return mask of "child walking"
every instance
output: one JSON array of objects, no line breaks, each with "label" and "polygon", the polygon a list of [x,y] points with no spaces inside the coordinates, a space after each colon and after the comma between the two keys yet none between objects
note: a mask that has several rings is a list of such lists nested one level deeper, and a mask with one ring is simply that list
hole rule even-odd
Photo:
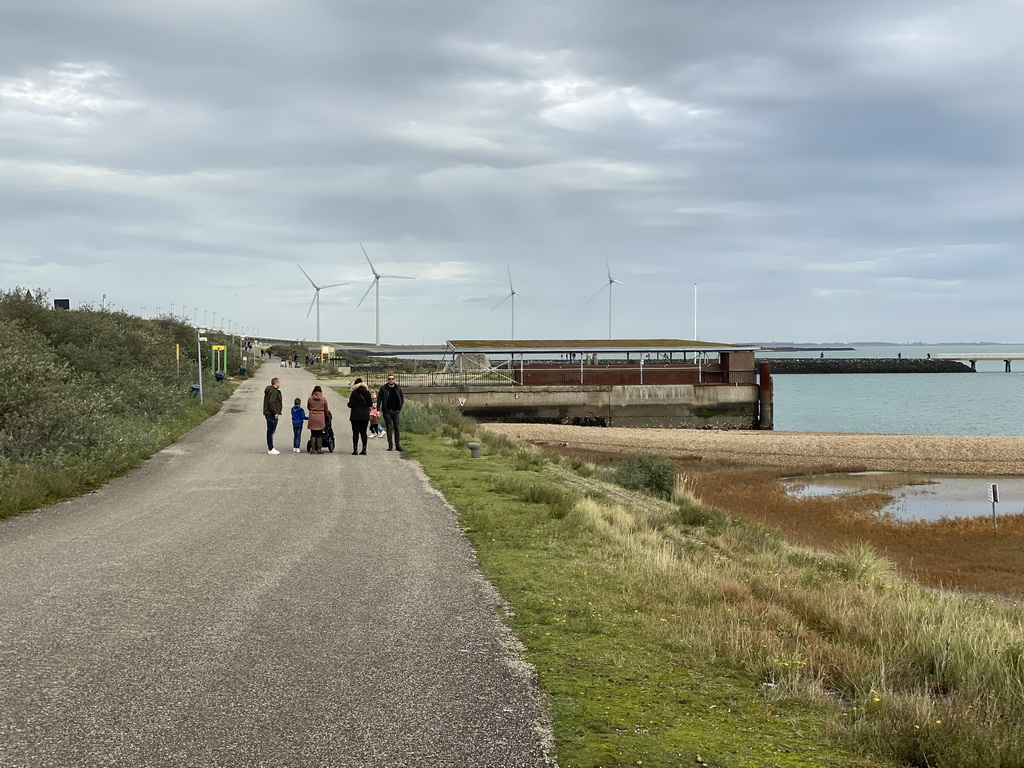
[{"label": "child walking", "polygon": [[369,425],[371,438],[380,438],[383,433],[379,423],[379,413],[375,404],[370,411],[370,421]]},{"label": "child walking", "polygon": [[293,452],[300,453],[301,437],[303,429],[303,423],[308,417],[301,405],[301,399],[296,397],[291,412],[293,428]]}]

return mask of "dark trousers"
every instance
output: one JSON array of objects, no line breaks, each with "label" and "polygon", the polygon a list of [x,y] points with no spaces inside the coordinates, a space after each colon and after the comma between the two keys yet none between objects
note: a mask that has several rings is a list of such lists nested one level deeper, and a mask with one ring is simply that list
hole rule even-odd
[{"label": "dark trousers", "polygon": [[400,449],[400,411],[385,411],[383,412],[389,448],[394,447]]},{"label": "dark trousers", "polygon": [[302,423],[298,424],[293,424],[293,448],[297,449],[301,448],[301,436],[303,429],[303,424]]},{"label": "dark trousers", "polygon": [[360,438],[362,442],[362,448],[365,452],[367,445],[367,428],[369,424],[369,420],[351,421],[353,450],[357,451]]},{"label": "dark trousers", "polygon": [[273,450],[274,446],[273,437],[277,427],[278,420],[276,416],[272,414],[268,415],[264,415],[267,421],[267,444],[268,450]]}]

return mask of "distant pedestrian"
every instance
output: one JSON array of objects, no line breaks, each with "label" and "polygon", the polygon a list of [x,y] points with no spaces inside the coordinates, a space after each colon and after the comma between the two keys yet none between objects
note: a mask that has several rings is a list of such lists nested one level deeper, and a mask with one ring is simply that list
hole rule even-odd
[{"label": "distant pedestrian", "polygon": [[265,388],[263,410],[267,425],[267,440],[268,454],[277,456],[280,452],[275,449],[273,437],[276,430],[279,418],[283,410],[283,399],[280,389],[280,378],[273,378],[270,385]]},{"label": "distant pedestrian", "polygon": [[300,398],[295,398],[293,407],[291,409],[291,413],[293,429],[293,452],[297,453],[301,452],[301,437],[304,421],[309,419],[302,407]]},{"label": "distant pedestrian", "polygon": [[327,424],[327,415],[329,411],[328,403],[322,392],[321,385],[316,385],[307,401],[308,421],[311,437],[311,453],[322,454],[324,434]]},{"label": "distant pedestrian", "polygon": [[395,450],[401,451],[400,426],[400,413],[404,404],[404,395],[400,386],[396,382],[395,374],[388,374],[386,384],[380,388],[377,399],[378,409],[383,414],[388,442],[388,451]]},{"label": "distant pedestrian", "polygon": [[[371,394],[361,378],[356,378],[348,401],[352,431],[353,455],[367,455],[367,430],[370,420],[370,414],[373,407],[373,400]],[[360,439],[362,444],[361,453],[359,449]]]}]

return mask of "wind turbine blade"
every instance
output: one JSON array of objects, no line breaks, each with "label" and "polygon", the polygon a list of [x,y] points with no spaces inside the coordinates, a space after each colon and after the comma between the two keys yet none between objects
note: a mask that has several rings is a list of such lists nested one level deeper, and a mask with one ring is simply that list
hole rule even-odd
[{"label": "wind turbine blade", "polygon": [[503,298],[491,311],[494,311],[511,298],[512,298],[514,294],[510,293]]},{"label": "wind turbine blade", "polygon": [[606,283],[594,294],[588,299],[586,303],[588,303],[601,294],[604,290],[609,288],[610,283]]},{"label": "wind turbine blade", "polygon": [[509,264],[508,266],[507,264],[507,268],[509,283],[510,291],[514,293],[514,289],[513,286],[511,273]]},{"label": "wind turbine blade", "polygon": [[371,282],[371,283],[367,290],[362,297],[357,305],[357,309],[363,302],[377,283],[377,276]]},{"label": "wind turbine blade", "polygon": [[360,243],[360,247],[368,263],[375,278],[379,277],[379,276],[376,270],[368,256],[361,242]]},{"label": "wind turbine blade", "polygon": [[612,277],[610,270],[610,263],[606,259],[606,263],[608,278],[609,283],[614,282],[615,282]]},{"label": "wind turbine blade", "polygon": [[306,317],[308,318],[311,311],[313,307],[317,300],[319,289],[316,290],[314,294],[313,300],[312,300],[308,310]]},{"label": "wind turbine blade", "polygon": [[301,266],[302,265],[297,265],[302,273],[306,276],[308,281],[312,284],[314,288],[319,289],[319,288],[312,280],[309,276]]},{"label": "wind turbine blade", "polygon": [[517,291],[515,295],[520,297],[529,299],[535,301],[539,301],[539,300],[524,294],[518,292]]},{"label": "wind turbine blade", "polygon": [[344,282],[339,282],[341,283],[322,285],[324,286],[320,286],[321,289],[326,288],[348,285],[350,283]]},{"label": "wind turbine blade", "polygon": [[376,277],[387,278],[413,279],[417,278],[406,276],[395,275],[387,274],[380,274]]},{"label": "wind turbine blade", "polygon": [[616,284],[624,285],[626,284],[622,282],[614,279],[609,282]]}]

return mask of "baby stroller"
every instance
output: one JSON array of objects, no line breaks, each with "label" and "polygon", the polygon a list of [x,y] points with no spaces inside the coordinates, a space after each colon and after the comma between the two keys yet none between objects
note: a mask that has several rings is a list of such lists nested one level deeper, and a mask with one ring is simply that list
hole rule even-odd
[{"label": "baby stroller", "polygon": [[[335,446],[335,436],[332,426],[333,416],[331,411],[327,411],[325,415],[325,428],[323,431],[323,440],[322,444],[328,451],[333,453]],[[312,441],[310,438],[307,442],[306,450],[308,454],[312,452]]]}]

